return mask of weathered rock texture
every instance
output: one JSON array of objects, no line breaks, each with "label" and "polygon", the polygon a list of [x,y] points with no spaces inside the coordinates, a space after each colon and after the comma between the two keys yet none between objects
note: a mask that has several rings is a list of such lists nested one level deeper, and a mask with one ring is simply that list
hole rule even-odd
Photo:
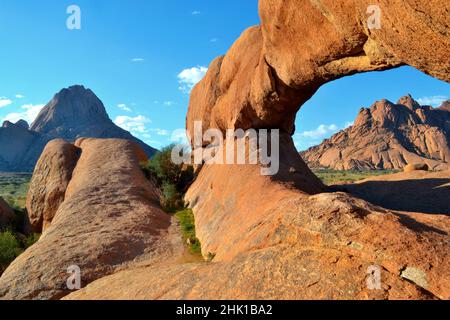
[{"label": "weathered rock texture", "polygon": [[339,132],[319,145],[300,154],[311,167],[322,167],[343,170],[404,169],[406,165],[423,164],[434,170],[443,170],[450,169],[450,112],[441,107],[436,109],[429,106],[421,106],[409,95],[402,98],[395,104],[387,100],[378,101],[369,108],[362,108],[353,126]]},{"label": "weathered rock texture", "polygon": [[[366,10],[373,1],[356,0],[352,1],[260,0],[261,26],[252,27],[243,33],[226,55],[213,61],[205,77],[193,90],[186,125],[193,137],[194,121],[202,121],[203,129],[216,128],[222,129],[277,128],[283,132],[281,166],[286,169],[277,177],[261,177],[259,166],[238,166],[204,165],[186,197],[195,213],[197,230],[204,256],[216,256],[211,264],[174,264],[123,271],[94,282],[86,288],[67,297],[73,299],[107,298],[194,299],[406,299],[450,298],[448,233],[449,217],[442,216],[426,219],[390,212],[342,193],[309,195],[322,191],[322,187],[300,159],[292,153],[290,135],[294,133],[294,117],[299,108],[324,83],[353,73],[385,69],[408,64],[443,80],[449,80],[449,42],[446,16],[450,5],[444,1],[376,1],[382,11],[382,30],[368,30]],[[378,266],[383,277],[381,290],[369,290],[366,283],[369,266]]]},{"label": "weathered rock texture", "polygon": [[[226,169],[222,172],[213,166],[206,166],[202,170],[192,193],[198,188],[202,195],[194,207],[198,220],[197,225],[210,229],[212,236],[202,234],[203,246],[217,254],[212,263],[190,264],[170,263],[125,270],[94,282],[85,288],[68,296],[67,299],[433,299],[450,297],[450,280],[447,274],[450,262],[448,244],[449,218],[445,216],[431,217],[431,221],[439,219],[434,225],[429,221],[418,222],[414,216],[390,212],[343,193],[323,194],[311,196],[279,184],[266,181],[252,182],[256,173],[250,168]],[[382,284],[380,290],[370,290],[367,285],[371,265],[381,270]],[[406,270],[415,270],[420,277],[407,281],[402,276]],[[218,201],[216,211],[207,211],[210,198]],[[211,183],[214,190],[223,190],[222,195],[217,198],[217,192],[208,192]],[[437,228],[442,225],[448,228],[443,230]],[[251,193],[246,187],[252,186]]]},{"label": "weathered rock texture", "polygon": [[3,227],[7,226],[14,218],[14,213],[13,211],[5,201],[0,196],[0,229]]},{"label": "weathered rock texture", "polygon": [[[52,142],[45,151],[35,174],[35,184],[38,180],[43,183],[41,191],[32,186],[31,195],[32,208],[38,212],[42,219],[50,219],[56,208],[50,201],[60,202],[64,184],[69,180],[62,203],[58,206],[52,222],[39,241],[14,261],[0,278],[0,298],[9,299],[58,299],[69,293],[66,284],[68,267],[78,265],[81,269],[81,278],[83,286],[114,271],[136,259],[157,250],[160,234],[166,231],[170,223],[170,217],[159,208],[159,200],[154,188],[146,179],[139,166],[139,161],[143,160],[144,153],[136,143],[124,140],[108,139],[82,139],[76,143],[77,148],[62,141]],[[69,173],[74,157],[77,152],[76,148],[81,149],[81,154],[69,179]],[[57,178],[58,172],[63,174]]]},{"label": "weathered rock texture", "polygon": [[59,138],[73,142],[80,137],[103,138],[114,138],[125,139],[137,142],[150,157],[154,154],[155,150],[113,123],[107,114],[104,105],[92,91],[81,86],[73,86],[62,90],[54,96],[52,100],[43,108],[30,128],[26,122],[21,120],[15,124],[6,121],[0,129],[0,171],[9,172],[32,172],[44,148],[49,141]]}]

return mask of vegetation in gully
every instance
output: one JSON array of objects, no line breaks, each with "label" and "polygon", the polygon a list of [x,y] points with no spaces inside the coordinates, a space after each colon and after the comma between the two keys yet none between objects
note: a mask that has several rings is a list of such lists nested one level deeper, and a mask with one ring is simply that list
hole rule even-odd
[{"label": "vegetation in gully", "polygon": [[200,242],[196,236],[194,215],[191,209],[187,208],[183,198],[185,192],[193,180],[194,176],[194,170],[192,166],[186,165],[180,165],[174,164],[171,160],[171,155],[174,145],[170,145],[157,154],[150,160],[146,163],[141,165],[146,175],[158,188],[160,192],[160,204],[164,211],[175,216],[179,221],[183,235],[184,240],[187,244],[190,252],[196,255],[201,255],[201,246]]},{"label": "vegetation in gully", "polygon": [[25,203],[31,175],[27,174],[8,174],[0,173],[0,196],[14,209],[15,215],[15,219],[10,225],[4,226],[0,226],[0,275],[4,272],[11,262],[25,250],[36,242],[39,238],[39,234],[30,234],[26,232],[25,223],[26,212]]}]

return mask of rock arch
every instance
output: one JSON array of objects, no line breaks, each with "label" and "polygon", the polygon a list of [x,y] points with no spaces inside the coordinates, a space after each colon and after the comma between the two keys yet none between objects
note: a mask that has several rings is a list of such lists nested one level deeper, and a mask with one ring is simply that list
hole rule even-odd
[{"label": "rock arch", "polygon": [[[300,107],[325,83],[345,76],[367,71],[384,70],[407,64],[444,81],[450,81],[450,44],[449,29],[445,22],[450,6],[447,1],[380,0],[376,1],[360,0],[343,1],[327,0],[260,0],[259,7],[261,25],[252,27],[245,31],[225,55],[212,62],[206,76],[193,90],[187,117],[187,129],[192,133],[194,121],[203,121],[204,129],[217,128],[224,130],[231,128],[278,128],[288,134],[293,134],[295,116]],[[367,8],[374,3],[379,6],[381,13],[381,29],[369,30]]]},{"label": "rock arch", "polygon": [[[186,197],[193,207],[196,217],[197,231],[204,253],[214,252],[217,260],[233,259],[242,253],[279,244],[292,236],[299,245],[308,246],[315,241],[310,236],[316,232],[322,240],[331,237],[336,231],[319,231],[321,222],[309,215],[318,210],[327,211],[331,219],[337,219],[346,212],[378,211],[371,207],[350,208],[355,200],[348,196],[330,195],[308,196],[324,191],[324,187],[302,161],[290,137],[295,131],[294,121],[297,111],[325,83],[353,74],[370,71],[380,71],[404,65],[410,65],[434,77],[450,82],[450,46],[449,29],[445,22],[450,6],[447,1],[380,0],[376,1],[358,0],[347,1],[325,0],[260,0],[259,5],[261,25],[247,29],[225,55],[213,61],[204,79],[192,91],[187,118],[187,130],[192,134],[194,121],[203,121],[203,129],[214,128],[220,129],[279,128],[283,134],[281,144],[281,171],[276,177],[260,177],[258,169],[251,166],[204,166]],[[303,226],[311,232],[305,239],[300,229],[281,234],[279,226],[286,222],[287,216],[302,220]],[[367,8],[375,3],[381,10],[381,29],[369,29],[367,23]],[[360,225],[359,233],[372,227]],[[389,213],[384,219],[392,219]]]}]

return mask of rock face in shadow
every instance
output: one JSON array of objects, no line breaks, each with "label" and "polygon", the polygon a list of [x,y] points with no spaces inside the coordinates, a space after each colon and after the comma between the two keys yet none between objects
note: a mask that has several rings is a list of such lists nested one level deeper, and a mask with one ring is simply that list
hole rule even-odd
[{"label": "rock face in shadow", "polygon": [[421,106],[409,95],[402,98],[395,104],[387,100],[378,101],[369,108],[363,108],[352,126],[336,134],[319,145],[300,154],[311,167],[324,167],[339,170],[403,169],[409,164],[423,164],[434,170],[445,170],[450,169],[450,113],[443,108],[433,108],[429,106]]},{"label": "rock face in shadow", "polygon": [[118,138],[137,142],[150,158],[153,154],[157,151],[115,124],[111,121],[101,100],[89,89],[76,85],[61,90],[41,111],[29,129],[27,122],[21,120],[15,124],[6,121],[0,129],[0,171],[9,172],[32,172],[44,148],[48,142],[54,139],[64,139],[70,142],[82,137],[101,138]]},{"label": "rock face in shadow", "polygon": [[396,210],[421,213],[438,214],[444,214],[450,216],[450,208],[449,204],[450,194],[450,170],[447,171],[437,172],[415,171],[374,177],[354,183],[350,183],[334,186],[332,186],[333,189],[348,192],[353,195],[375,204],[391,210]]},{"label": "rock face in shadow", "polygon": [[14,218],[14,213],[13,211],[5,201],[0,196],[0,228],[7,226]]},{"label": "rock face in shadow", "polygon": [[60,139],[49,142],[45,148],[36,166],[30,185],[27,197],[27,210],[30,224],[34,233],[41,233],[50,227],[52,221],[60,205],[64,200],[67,187],[72,177],[72,173],[81,153],[81,150],[65,140]]},{"label": "rock face in shadow", "polygon": [[[31,198],[35,200],[33,207],[42,210],[42,216],[46,218],[51,216],[55,208],[48,203],[50,194],[55,195],[55,201],[59,201],[62,194],[63,184],[69,180],[62,203],[58,207],[50,226],[46,229],[39,241],[14,261],[0,278],[0,298],[9,299],[58,299],[70,293],[67,287],[66,282],[70,275],[66,270],[72,265],[80,266],[82,286],[111,273],[143,255],[157,250],[159,237],[170,225],[170,217],[159,208],[159,200],[154,188],[146,179],[139,166],[145,154],[136,143],[125,140],[111,139],[81,139],[73,147],[62,141],[51,142],[38,167],[43,172],[35,171],[36,179],[45,184],[40,187],[50,193],[42,193],[32,189]],[[68,173],[73,154],[77,148],[81,149],[81,154],[69,179]],[[56,178],[57,171],[61,172],[68,179]],[[51,167],[46,175],[47,166]]]}]

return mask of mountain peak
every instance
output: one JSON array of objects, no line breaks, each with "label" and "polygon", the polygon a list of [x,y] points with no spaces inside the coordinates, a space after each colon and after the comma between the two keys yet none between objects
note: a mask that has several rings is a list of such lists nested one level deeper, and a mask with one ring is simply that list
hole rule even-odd
[{"label": "mountain peak", "polygon": [[447,101],[444,101],[438,109],[446,111],[450,111],[450,100],[445,100]]},{"label": "mountain peak", "polygon": [[412,98],[411,94],[409,94],[405,96],[399,99],[400,100],[396,103],[399,105],[402,105],[413,111],[414,111],[420,108],[421,107],[419,103]]},{"label": "mountain peak", "polygon": [[30,128],[25,120],[20,120],[15,124],[9,121],[5,121],[0,129],[0,171],[18,172],[29,172],[33,171],[36,163],[43,150],[48,142],[55,139],[62,139],[73,142],[80,138],[107,138],[121,139],[133,141],[140,145],[149,157],[153,156],[157,151],[127,131],[117,126],[109,117],[101,100],[90,90],[81,85],[75,85],[60,90],[42,110]]},{"label": "mountain peak", "polygon": [[19,127],[28,130],[29,128],[29,127],[28,123],[24,120],[20,120],[15,123],[13,123],[9,121],[4,121],[2,127],[2,128]]},{"label": "mountain peak", "polygon": [[70,128],[82,126],[88,126],[111,121],[107,114],[104,106],[100,99],[90,90],[81,85],[75,85],[63,89],[55,95],[51,101],[43,108],[36,119],[31,126],[31,129],[36,132],[47,133],[62,127],[66,128]]}]

